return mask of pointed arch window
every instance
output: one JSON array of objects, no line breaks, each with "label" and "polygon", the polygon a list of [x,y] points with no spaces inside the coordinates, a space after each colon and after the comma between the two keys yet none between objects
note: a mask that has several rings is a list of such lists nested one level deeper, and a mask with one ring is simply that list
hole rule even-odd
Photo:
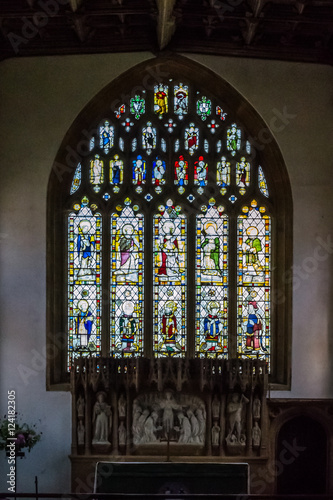
[{"label": "pointed arch window", "polygon": [[[66,166],[67,143],[60,149],[50,181],[49,194],[49,277],[49,317],[50,342],[57,343],[57,331],[65,331],[59,352],[49,364],[49,387],[66,382],[73,359],[79,356],[154,356],[265,359],[273,382],[287,387],[290,337],[290,290],[283,277],[290,263],[291,205],[290,187],[281,155],[273,138],[264,148],[259,148],[252,136],[264,125],[251,106],[222,80],[203,68],[182,58],[152,62],[149,67],[159,68],[160,77],[148,85],[135,85],[134,97],[125,75],[105,89],[89,107],[90,123],[83,123],[89,146],[85,155],[76,154],[75,164],[61,172],[64,182],[59,183],[59,165]],[[131,70],[131,81],[147,81],[147,63]],[[82,129],[81,116],[73,126],[71,145],[73,151]],[[66,265],[54,248],[59,238],[67,255]],[[111,99],[116,105],[110,111],[102,104]],[[65,300],[60,300],[55,292],[66,289]],[[119,97],[126,89],[128,97],[122,103]]]}]

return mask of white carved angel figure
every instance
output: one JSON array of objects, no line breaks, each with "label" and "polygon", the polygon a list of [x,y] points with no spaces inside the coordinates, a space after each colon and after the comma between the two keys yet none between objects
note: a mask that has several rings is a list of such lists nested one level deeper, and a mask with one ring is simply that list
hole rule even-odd
[{"label": "white carved angel figure", "polygon": [[97,395],[97,400],[94,406],[93,411],[93,421],[95,429],[92,444],[111,444],[108,439],[109,433],[111,429],[112,425],[112,411],[110,406],[105,401],[105,393],[100,391]]}]

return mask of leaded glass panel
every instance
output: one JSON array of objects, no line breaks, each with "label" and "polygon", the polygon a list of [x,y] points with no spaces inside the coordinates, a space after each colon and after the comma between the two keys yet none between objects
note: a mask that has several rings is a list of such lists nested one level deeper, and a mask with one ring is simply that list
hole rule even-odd
[{"label": "leaded glass panel", "polygon": [[74,211],[69,214],[68,221],[68,347],[67,365],[69,370],[74,357],[82,356],[99,356],[101,349],[101,278],[102,244],[101,237],[102,219],[99,212],[92,213],[97,206],[89,206],[89,199],[84,197],[80,204],[74,204]]},{"label": "leaded glass panel", "polygon": [[196,351],[200,356],[209,357],[227,357],[228,353],[228,235],[228,216],[223,214],[224,208],[214,206],[215,200],[210,200],[209,208],[197,216],[196,247]]},{"label": "leaded glass panel", "polygon": [[154,259],[154,288],[153,292],[154,312],[154,329],[153,350],[156,356],[184,356],[186,352],[186,245],[187,224],[186,217],[182,214],[180,206],[174,206],[172,200],[168,200],[165,206],[159,206],[159,214],[154,216],[154,239],[153,243]]},{"label": "leaded glass panel", "polygon": [[144,272],[143,256],[144,244],[144,224],[143,215],[137,212],[138,206],[131,207],[131,200],[126,199],[123,206],[117,206],[117,212],[113,213],[111,219],[111,304],[110,323],[111,329],[110,350],[115,357],[122,356],[142,355],[144,343],[143,334],[143,324],[144,310],[143,306],[144,290],[143,286]]},{"label": "leaded glass panel", "polygon": [[265,359],[269,366],[271,349],[270,301],[271,289],[271,220],[264,207],[259,207],[254,199],[250,206],[243,207],[243,214],[238,217],[238,288],[237,292],[238,298],[238,330],[237,335],[238,355],[244,358]]}]

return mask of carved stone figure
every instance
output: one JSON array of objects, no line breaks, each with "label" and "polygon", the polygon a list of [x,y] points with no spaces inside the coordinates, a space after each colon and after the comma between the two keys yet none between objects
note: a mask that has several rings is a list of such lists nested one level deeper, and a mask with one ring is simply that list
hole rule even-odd
[{"label": "carved stone figure", "polygon": [[126,414],[126,400],[123,394],[122,393],[118,401],[118,412],[119,418],[125,418]]},{"label": "carved stone figure", "polygon": [[212,403],[212,416],[214,420],[218,420],[220,415],[220,402],[216,394],[215,393]]},{"label": "carved stone figure", "polygon": [[85,433],[85,428],[81,419],[80,419],[78,424],[77,431],[77,435],[78,445],[84,445]]},{"label": "carved stone figure", "polygon": [[212,447],[213,446],[219,446],[220,428],[216,420],[211,430]]},{"label": "carved stone figure", "polygon": [[187,413],[188,418],[191,424],[191,442],[194,443],[199,443],[199,423],[195,415],[194,415],[192,410],[188,410]]},{"label": "carved stone figure", "polygon": [[97,400],[94,406],[93,411],[93,421],[95,428],[92,444],[111,444],[108,439],[108,436],[112,426],[112,414],[111,407],[105,401],[105,396],[106,396],[104,392],[98,392],[97,395]]},{"label": "carved stone figure", "polygon": [[242,393],[241,397],[238,393],[233,393],[231,397],[231,401],[227,404],[227,412],[228,418],[229,432],[228,436],[231,442],[235,441],[239,443],[245,440],[245,436],[241,435],[243,425],[242,416],[243,404],[250,402]]},{"label": "carved stone figure", "polygon": [[201,443],[204,443],[205,438],[206,420],[205,422],[204,409],[200,407],[196,409],[195,414],[197,418],[199,426],[199,435],[198,435],[200,444]]},{"label": "carved stone figure", "polygon": [[191,434],[191,424],[187,416],[185,416],[183,412],[179,412],[177,416],[180,424],[180,429],[179,427],[180,433],[178,443],[187,444],[190,442]]},{"label": "carved stone figure", "polygon": [[126,438],[127,434],[125,426],[123,421],[121,421],[118,430],[118,440],[119,446],[125,446],[126,444]]},{"label": "carved stone figure", "polygon": [[79,396],[77,400],[77,415],[79,419],[84,418],[84,414],[85,404],[84,397],[83,399],[82,395],[79,395]]},{"label": "carved stone figure", "polygon": [[156,442],[157,440],[156,434],[157,428],[156,424],[157,424],[158,415],[156,411],[152,411],[145,421],[144,426],[144,433],[141,439],[142,444],[143,443],[147,443]]},{"label": "carved stone figure", "polygon": [[256,420],[252,429],[252,441],[253,447],[258,447],[260,446],[261,438],[261,430],[259,426],[257,421]]},{"label": "carved stone figure", "polygon": [[168,438],[170,431],[172,431],[174,427],[174,415],[173,410],[177,410],[180,408],[174,399],[173,394],[169,391],[165,393],[165,398],[160,402],[160,406],[163,410],[163,429],[165,434],[165,438]]},{"label": "carved stone figure", "polygon": [[261,402],[259,398],[257,397],[255,397],[253,403],[253,417],[255,420],[259,420],[260,419],[261,409]]}]

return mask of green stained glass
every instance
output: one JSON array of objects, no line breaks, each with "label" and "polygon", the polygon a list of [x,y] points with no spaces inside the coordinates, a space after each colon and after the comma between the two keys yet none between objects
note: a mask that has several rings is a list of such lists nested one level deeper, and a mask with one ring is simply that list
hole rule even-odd
[{"label": "green stained glass", "polygon": [[204,207],[203,214],[197,216],[196,247],[196,334],[196,352],[203,357],[214,357],[225,358],[228,354],[228,217],[223,214],[223,206],[215,207],[212,199],[208,207]]},{"label": "green stained glass", "polygon": [[234,156],[241,146],[241,131],[237,126],[235,123],[230,126],[232,127],[227,130],[227,150],[230,151],[232,156]]},{"label": "green stained glass", "polygon": [[184,356],[186,352],[186,236],[187,223],[186,218],[182,213],[179,206],[174,206],[172,200],[168,200],[165,206],[159,206],[160,213],[154,216],[154,239],[153,243],[154,255],[154,338],[153,350],[156,356]]},{"label": "green stained glass", "polygon": [[79,356],[99,356],[101,348],[101,256],[102,244],[101,239],[102,219],[99,213],[93,213],[93,207],[89,207],[89,202],[88,198],[83,198],[81,204],[75,206],[76,212],[69,213],[68,222],[68,344],[68,369],[70,369],[73,359]]},{"label": "green stained glass", "polygon": [[143,254],[143,243],[144,229],[143,215],[139,213],[134,213],[130,200],[126,199],[124,207],[117,207],[119,213],[112,214],[111,221],[111,309],[110,322],[111,328],[110,349],[115,357],[124,356],[142,355],[143,351],[143,302],[144,294],[143,281],[144,277]]},{"label": "green stained glass", "polygon": [[145,113],[145,102],[144,98],[139,96],[140,95],[136,95],[135,97],[130,99],[130,113],[134,115],[137,120]]},{"label": "green stained glass", "polygon": [[271,339],[270,299],[271,291],[271,219],[265,212],[265,207],[258,207],[257,202],[253,200],[250,207],[243,207],[243,214],[238,217],[238,279],[237,296],[238,318],[237,343],[239,356],[243,358],[258,359],[264,359],[270,365]]},{"label": "green stained glass", "polygon": [[207,97],[203,95],[202,99],[197,101],[197,114],[201,117],[202,121],[206,121],[207,117],[211,115],[211,111],[212,105],[211,100],[207,99]]}]

